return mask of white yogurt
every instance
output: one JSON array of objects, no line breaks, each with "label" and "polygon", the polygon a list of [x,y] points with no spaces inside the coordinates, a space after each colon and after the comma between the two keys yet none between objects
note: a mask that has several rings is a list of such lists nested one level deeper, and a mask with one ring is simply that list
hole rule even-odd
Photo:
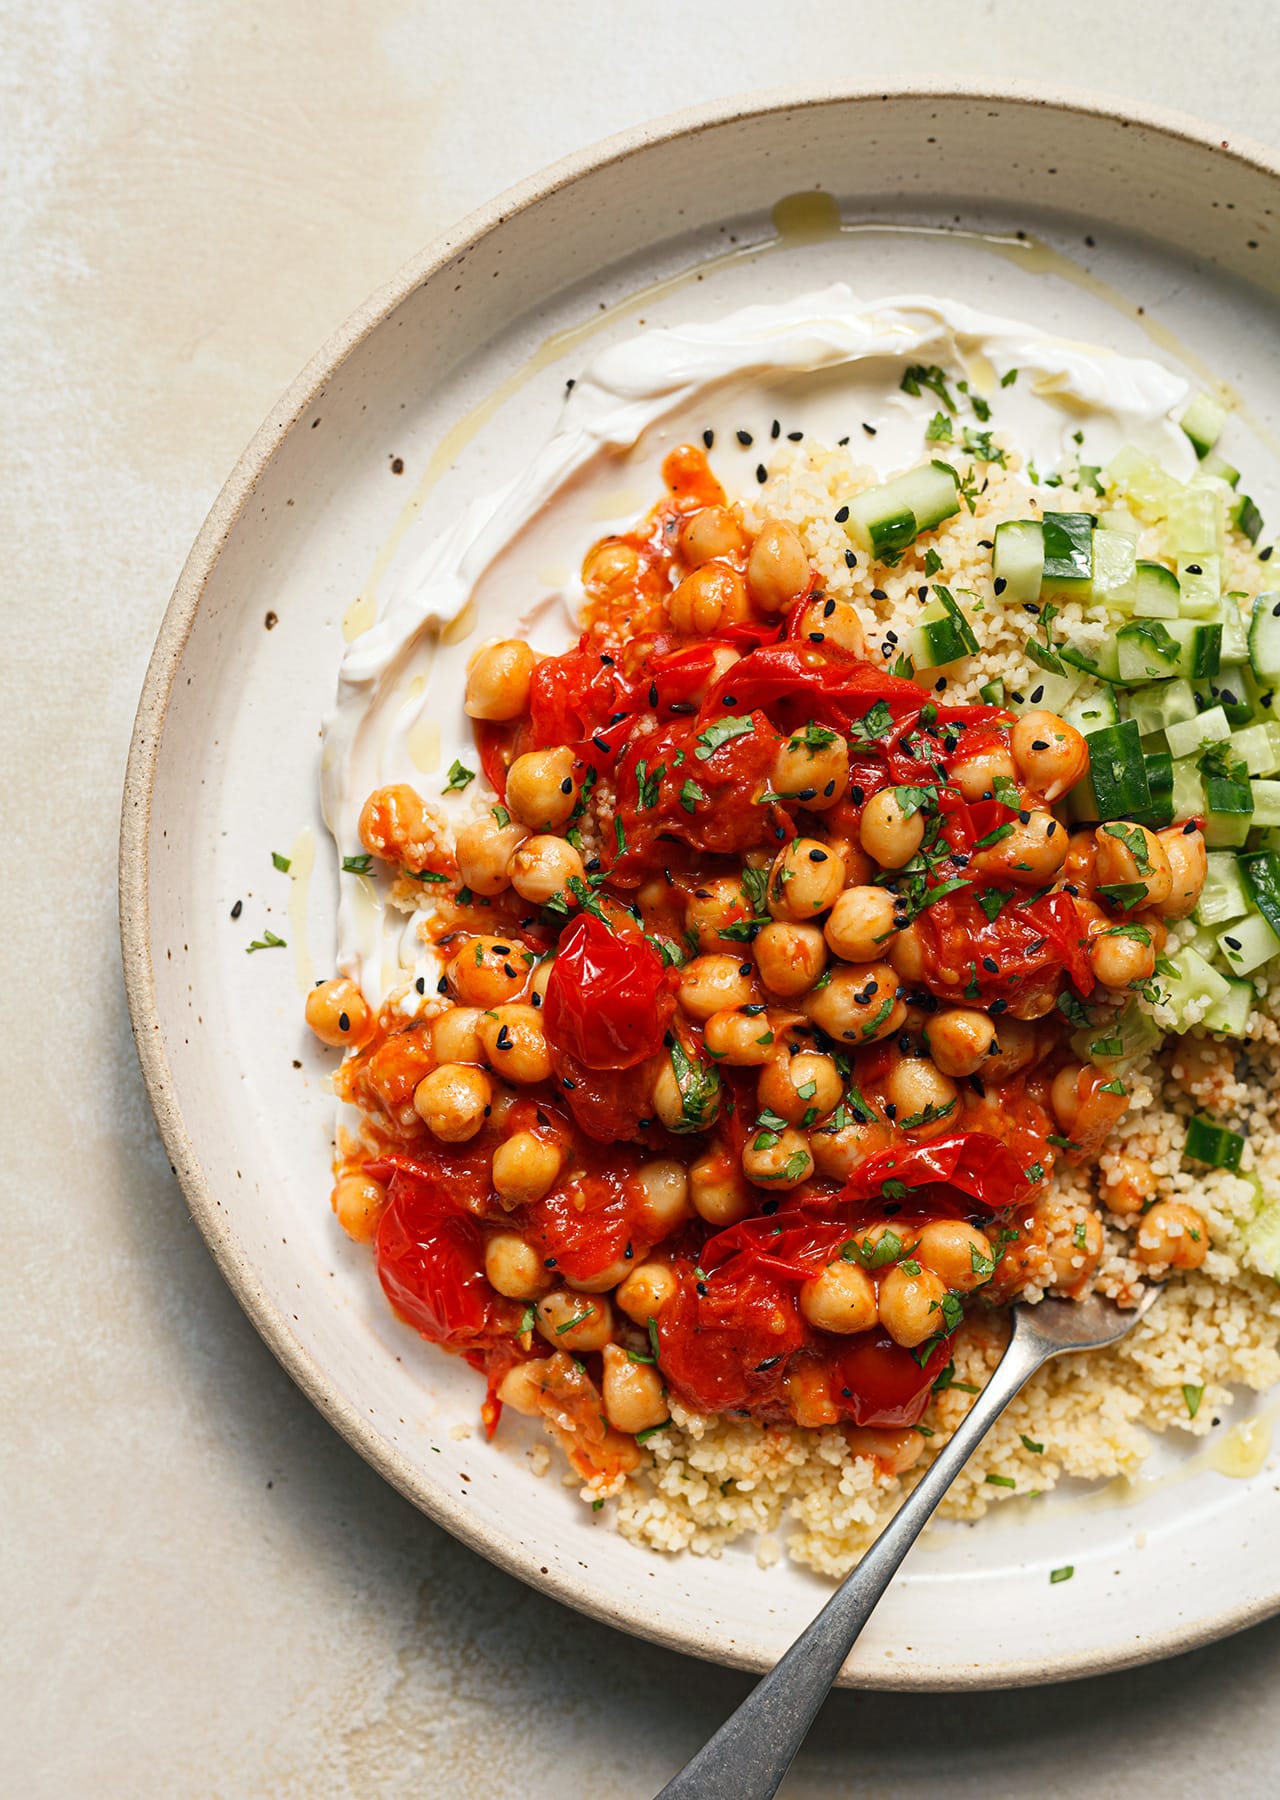
[{"label": "white yogurt", "polygon": [[[937,397],[902,393],[901,373],[912,362],[959,370],[991,407],[990,424],[1047,473],[1079,455],[1101,465],[1125,442],[1147,449],[1179,480],[1192,474],[1195,453],[1174,419],[1190,393],[1188,382],[1155,362],[1052,336],[952,301],[911,294],[868,304],[840,283],[779,305],[747,307],[713,322],[646,331],[599,353],[576,382],[547,446],[506,487],[471,504],[450,529],[426,545],[392,590],[375,623],[343,655],[336,706],[325,724],[321,784],[323,812],[341,856],[360,854],[357,820],[367,794],[386,783],[409,782],[459,823],[492,798],[481,775],[462,794],[441,795],[453,759],[478,770],[472,727],[463,710],[466,665],[480,641],[514,636],[550,653],[570,644],[582,595],[575,573],[589,544],[609,531],[628,528],[658,496],[655,471],[667,448],[710,427],[735,451],[734,430],[750,430],[758,447],[748,457],[716,455],[714,470],[733,496],[736,470],[753,486],[757,459],[768,460],[772,418],[825,443],[853,435],[856,459],[885,477],[921,460]],[[439,961],[417,938],[416,922],[388,907],[386,877],[342,878],[338,924],[338,968],[356,979],[373,1007],[399,991],[408,1014],[419,1004],[416,977],[433,993]]]}]

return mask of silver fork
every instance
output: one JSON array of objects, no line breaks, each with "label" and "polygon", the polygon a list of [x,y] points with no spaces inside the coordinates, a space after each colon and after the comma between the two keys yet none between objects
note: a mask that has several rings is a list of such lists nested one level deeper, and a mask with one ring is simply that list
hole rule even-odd
[{"label": "silver fork", "polygon": [[878,1538],[810,1625],[705,1746],[661,1792],[657,1800],[768,1800],[777,1790],[852,1647],[906,1555],[970,1455],[1028,1379],[1046,1362],[1061,1354],[1106,1347],[1126,1336],[1157,1298],[1159,1289],[1151,1288],[1136,1308],[1124,1310],[1095,1294],[1081,1301],[1054,1300],[1014,1307],[1010,1342],[997,1368],[957,1430]]}]

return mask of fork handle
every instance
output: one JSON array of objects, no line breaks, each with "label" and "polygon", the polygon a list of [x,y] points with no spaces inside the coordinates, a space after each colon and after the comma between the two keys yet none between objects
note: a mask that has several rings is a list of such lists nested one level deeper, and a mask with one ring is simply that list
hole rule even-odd
[{"label": "fork handle", "polygon": [[1015,1333],[998,1367],[945,1448],[938,1455],[893,1518],[808,1627],[704,1747],[663,1789],[657,1800],[770,1800],[784,1777],[852,1647],[906,1555],[970,1455],[1027,1380],[1048,1357],[1042,1349]]}]

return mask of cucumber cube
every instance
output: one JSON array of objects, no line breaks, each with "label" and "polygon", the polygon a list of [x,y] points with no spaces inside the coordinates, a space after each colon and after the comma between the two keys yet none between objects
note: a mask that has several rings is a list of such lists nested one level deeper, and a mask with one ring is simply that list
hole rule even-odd
[{"label": "cucumber cube", "polygon": [[1044,561],[1043,527],[1038,521],[1018,520],[1004,522],[996,526],[992,561],[996,595],[1009,604],[1024,604],[1040,598]]},{"label": "cucumber cube", "polygon": [[1208,551],[1179,556],[1177,575],[1180,591],[1180,605],[1182,616],[1189,618],[1214,619],[1219,616],[1221,597],[1221,569],[1219,556]]},{"label": "cucumber cube", "polygon": [[1127,534],[1099,527],[1092,535],[1092,598],[1113,610],[1127,612],[1133,609],[1138,594],[1136,541]]},{"label": "cucumber cube", "polygon": [[1093,518],[1090,514],[1045,512],[1043,523],[1044,560],[1041,595],[1052,598],[1087,598],[1090,592],[1093,572]]},{"label": "cucumber cube", "polygon": [[1210,395],[1202,391],[1196,393],[1189,402],[1180,421],[1183,430],[1192,443],[1198,459],[1206,458],[1220,437],[1226,418],[1226,412],[1222,405]]},{"label": "cucumber cube", "polygon": [[1231,735],[1230,726],[1222,706],[1209,709],[1191,719],[1166,726],[1166,736],[1169,749],[1176,759],[1191,756],[1210,743],[1227,741]]},{"label": "cucumber cube", "polygon": [[1280,953],[1280,939],[1260,914],[1255,913],[1227,926],[1217,937],[1220,950],[1230,969],[1237,975],[1246,975]]}]

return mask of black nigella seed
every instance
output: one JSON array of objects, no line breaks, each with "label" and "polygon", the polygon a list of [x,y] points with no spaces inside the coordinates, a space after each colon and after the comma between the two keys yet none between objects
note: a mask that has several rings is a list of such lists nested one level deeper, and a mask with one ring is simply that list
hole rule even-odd
[{"label": "black nigella seed", "polygon": [[835,781],[834,777],[825,787],[823,791],[825,797],[833,797],[835,790]]},{"label": "black nigella seed", "polygon": [[850,789],[850,799],[855,806],[859,806],[863,804],[865,797],[865,790],[859,785],[854,784]]},{"label": "black nigella seed", "polygon": [[544,1259],[544,1267],[550,1269],[555,1269],[558,1265],[557,1258],[553,1256]]},{"label": "black nigella seed", "polygon": [[648,696],[650,708],[654,708],[658,705],[659,695],[656,683],[651,683]]},{"label": "black nigella seed", "polygon": [[610,749],[608,741],[599,734],[595,734],[592,740],[597,749],[603,754],[608,754]]},{"label": "black nigella seed", "polygon": [[670,710],[673,714],[688,715],[694,714],[697,710],[696,704],[690,702],[672,702],[670,706]]},{"label": "black nigella seed", "polygon": [[869,436],[874,437],[877,433],[877,428],[865,421],[861,423],[863,431]]},{"label": "black nigella seed", "polygon": [[958,739],[951,737],[944,737],[943,742],[944,751],[949,754],[954,752],[958,746]]},{"label": "black nigella seed", "polygon": [[513,1047],[509,1029],[504,1023],[497,1035],[496,1046],[500,1051],[508,1051]]},{"label": "black nigella seed", "polygon": [[843,524],[848,520],[851,511],[847,505],[843,505],[834,516],[834,523]]},{"label": "black nigella seed", "polygon": [[975,1073],[968,1076],[968,1082],[972,1091],[980,1097],[985,1097],[985,1087],[980,1076]]},{"label": "black nigella seed", "polygon": [[857,558],[856,553],[851,550],[845,550],[844,557],[847,568],[852,569],[857,566]]},{"label": "black nigella seed", "polygon": [[531,1005],[536,1009],[540,1007],[542,1003],[542,996],[535,991],[530,998]]},{"label": "black nigella seed", "polygon": [[823,616],[829,618],[833,615],[836,609],[836,602],[831,599],[827,599],[823,608]]},{"label": "black nigella seed", "polygon": [[758,483],[763,485],[768,480],[768,473],[765,465],[762,463],[757,465],[756,472],[756,478]]},{"label": "black nigella seed", "polygon": [[1078,887],[1069,883],[1064,883],[1064,891],[1074,898],[1078,896]]},{"label": "black nigella seed", "polygon": [[883,1109],[887,1117],[891,1120],[896,1119],[897,1107],[891,1102],[886,1102]]},{"label": "black nigella seed", "polygon": [[1028,824],[1030,819],[1030,813],[1026,810],[1020,810],[1017,816],[1020,823],[1024,825]]},{"label": "black nigella seed", "polygon": [[230,916],[232,920],[236,920],[241,916],[243,908],[243,904],[242,900],[237,900],[233,905],[230,911]]},{"label": "black nigella seed", "polygon": [[815,848],[809,852],[809,860],[814,863],[822,863],[828,860],[828,853],[822,849]]},{"label": "black nigella seed", "polygon": [[1042,684],[1038,684],[1032,691],[1030,698],[1032,704],[1038,704],[1043,697],[1044,690]]},{"label": "black nigella seed", "polygon": [[442,976],[437,983],[437,993],[443,995],[448,992],[448,983],[446,978]]},{"label": "black nigella seed", "polygon": [[600,661],[603,666],[611,667],[615,666],[613,657],[601,652]]},{"label": "black nigella seed", "polygon": [[890,630],[885,633],[885,641],[893,645],[898,644],[898,637],[895,631]]},{"label": "black nigella seed", "polygon": [[587,873],[595,873],[599,871],[601,865],[599,857],[593,857],[584,864]]},{"label": "black nigella seed", "polygon": [[425,994],[425,977],[418,977],[415,983],[416,991],[421,995]]},{"label": "black nigella seed", "polygon": [[1002,1013],[1007,1010],[1007,1002],[1002,999],[996,999],[991,1002],[988,1008],[989,1013],[993,1015]]},{"label": "black nigella seed", "polygon": [[984,956],[982,960],[982,965],[985,970],[993,974],[998,972],[998,965],[995,959],[989,956]]},{"label": "black nigella seed", "polygon": [[1274,546],[1268,545],[1258,552],[1258,560],[1265,562],[1270,560],[1273,554],[1273,550]]},{"label": "black nigella seed", "polygon": [[1007,580],[1003,577],[996,577],[994,583],[994,590],[997,595],[1003,594],[1007,586]]},{"label": "black nigella seed", "polygon": [[568,1091],[575,1091],[577,1084],[568,1077],[561,1077],[561,1086]]},{"label": "black nigella seed", "polygon": [[505,973],[509,979],[517,979],[517,971],[510,962],[505,962],[503,966]]},{"label": "black nigella seed", "polygon": [[926,584],[920,586],[917,591],[918,599],[925,601],[928,597],[928,586]]},{"label": "black nigella seed", "polygon": [[1233,937],[1224,935],[1223,942],[1230,948],[1238,951],[1240,948],[1240,941]]},{"label": "black nigella seed", "polygon": [[825,633],[820,631],[816,631],[807,634],[808,641],[815,643],[821,643],[825,641]]},{"label": "black nigella seed", "polygon": [[739,444],[745,447],[750,446],[753,441],[752,434],[748,431],[739,428],[736,433],[736,437]]},{"label": "black nigella seed", "polygon": [[1188,564],[1185,571],[1194,575],[1198,575],[1203,573],[1202,566],[1194,564]]},{"label": "black nigella seed", "polygon": [[738,703],[735,695],[726,695],[722,697],[722,704],[730,708]]},{"label": "black nigella seed", "polygon": [[339,1021],[339,1027],[341,1031],[346,1032],[350,1029],[350,1024],[349,1015],[344,1011],[340,1014]]},{"label": "black nigella seed", "polygon": [[795,442],[801,441],[803,437],[803,431],[798,430],[787,433],[788,441]]},{"label": "black nigella seed", "polygon": [[979,547],[990,549],[994,548],[992,540],[983,539],[979,541]]},{"label": "black nigella seed", "polygon": [[713,447],[714,441],[714,430],[709,428],[703,431],[702,438],[705,447],[709,450]]},{"label": "black nigella seed", "polygon": [[803,803],[806,803],[817,797],[817,789],[809,786],[799,791],[796,798]]},{"label": "black nigella seed", "polygon": [[1034,751],[1042,751],[1047,750],[1050,746],[1046,740],[1033,740],[1032,747]]},{"label": "black nigella seed", "polygon": [[887,599],[887,593],[879,587],[876,587],[871,590],[871,598],[882,601]]},{"label": "black nigella seed", "polygon": [[573,785],[572,778],[567,776],[560,785],[560,791],[566,795],[571,794],[573,790]]},{"label": "black nigella seed", "polygon": [[699,1296],[705,1296],[708,1292],[708,1283],[700,1281],[696,1283],[696,1290]]},{"label": "black nigella seed", "polygon": [[1039,616],[1040,608],[1036,603],[1023,603],[1023,610],[1034,616]]},{"label": "black nigella seed", "polygon": [[775,418],[772,422],[770,430],[770,437],[775,440],[779,438],[781,431],[780,421]]},{"label": "black nigella seed", "polygon": [[745,962],[739,965],[739,974],[745,977],[750,976],[754,973],[754,964],[750,962]]},{"label": "black nigella seed", "polygon": [[1198,828],[1195,819],[1187,821],[1183,828],[1183,835],[1189,835],[1195,833]]},{"label": "black nigella seed", "polygon": [[939,678],[935,684],[935,691],[939,693],[944,692],[947,686],[947,678],[944,676]]}]

